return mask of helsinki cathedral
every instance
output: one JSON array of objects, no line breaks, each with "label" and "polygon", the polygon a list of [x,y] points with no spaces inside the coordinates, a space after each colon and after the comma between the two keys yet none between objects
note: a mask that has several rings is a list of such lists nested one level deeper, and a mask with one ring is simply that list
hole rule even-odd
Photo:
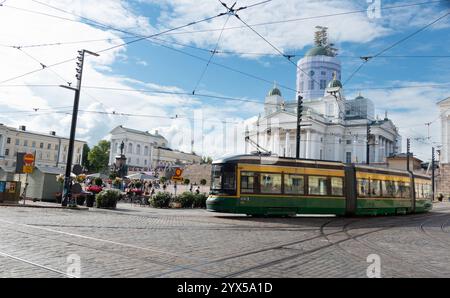
[{"label": "helsinki cathedral", "polygon": [[[338,57],[336,49],[328,41],[326,27],[320,27],[316,33],[315,44],[298,63],[297,80],[297,91],[304,99],[301,133],[300,158],[336,161],[347,163],[366,163],[368,147],[370,163],[385,163],[387,157],[400,153],[402,140],[397,128],[387,114],[383,118],[375,117],[375,107],[373,101],[365,97],[361,93],[355,98],[346,98],[343,86],[341,82],[341,62]],[[246,143],[246,154],[254,150],[250,143],[255,143],[266,150],[283,157],[295,157],[296,153],[297,113],[297,99],[289,100],[284,98],[276,84],[266,97],[264,111],[252,125],[246,128],[246,137],[252,141]]]}]

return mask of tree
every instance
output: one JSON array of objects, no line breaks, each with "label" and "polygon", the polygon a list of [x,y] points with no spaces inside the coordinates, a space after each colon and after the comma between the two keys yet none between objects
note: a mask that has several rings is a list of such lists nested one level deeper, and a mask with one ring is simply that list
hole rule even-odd
[{"label": "tree", "polygon": [[101,172],[105,171],[108,167],[110,152],[110,142],[108,141],[102,140],[95,146],[91,149],[88,155],[88,159],[90,166],[90,170],[96,172]]},{"label": "tree", "polygon": [[90,147],[86,144],[84,144],[83,149],[82,166],[84,168],[89,172],[90,170],[90,163],[88,157],[90,151],[91,151]]},{"label": "tree", "polygon": [[206,157],[205,155],[202,159],[202,162],[200,163],[205,164],[211,164],[213,163],[213,159],[210,157]]}]

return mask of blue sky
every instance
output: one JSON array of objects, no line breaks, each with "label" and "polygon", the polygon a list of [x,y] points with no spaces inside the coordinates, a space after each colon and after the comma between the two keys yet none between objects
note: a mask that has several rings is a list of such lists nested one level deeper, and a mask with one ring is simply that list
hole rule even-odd
[{"label": "blue sky", "polygon": [[[30,0],[5,1],[5,7],[0,8],[0,26],[11,29],[0,39],[0,44],[11,45],[126,37],[121,33],[92,26],[72,14],[84,16],[121,29],[147,35],[224,12],[218,1],[170,0],[101,1],[95,4],[83,0],[73,1],[39,0],[44,3],[74,13],[69,15]],[[427,4],[380,11],[381,18],[370,18],[365,11],[361,13],[253,27],[285,53],[304,54],[313,44],[314,27],[318,25],[328,26],[331,41],[339,48],[343,69],[343,81],[359,66],[361,60],[350,56],[373,55],[398,41],[448,12],[450,3],[431,1]],[[424,123],[433,121],[431,142],[440,143],[440,132],[436,102],[449,96],[449,88],[411,88],[387,90],[369,90],[365,89],[392,86],[448,83],[450,58],[385,58],[379,57],[367,64],[345,87],[348,99],[360,92],[373,100],[380,116],[387,110],[405,139],[427,137]],[[137,43],[102,54],[101,58],[88,58],[84,85],[91,86],[169,90],[192,92],[207,62],[145,41]],[[184,115],[191,116],[201,109],[205,117],[241,121],[254,117],[263,109],[263,105],[181,96],[165,96],[89,89],[83,96],[82,105],[86,110],[117,111],[163,116]],[[270,82],[262,82],[211,64],[199,86],[198,92],[262,101],[274,82],[295,89],[296,68],[279,55],[265,56],[219,54],[212,61],[265,79]],[[338,0],[324,1],[275,0],[240,12],[242,19],[251,24],[325,15],[366,9],[373,4],[365,0]],[[117,124],[150,131],[157,129],[171,139],[188,124],[165,120],[85,114],[81,116],[78,137],[93,144],[105,136]],[[65,91],[41,88],[0,88],[0,103],[4,111],[20,111],[32,107],[52,109],[70,104],[72,94]],[[449,55],[450,16],[388,51],[384,55],[418,56]],[[247,28],[225,30],[218,46],[219,51],[274,53],[273,49]],[[211,55],[207,52],[178,45],[173,42],[208,49],[215,48],[220,31],[200,33],[172,34],[158,37],[170,43],[176,50],[208,60]],[[117,44],[122,41],[103,42],[23,49],[37,60],[50,64],[75,56],[80,47],[95,51]],[[26,124],[36,130],[56,130],[67,135],[70,116],[61,114],[36,114],[29,118],[0,114],[0,122],[15,126]],[[0,76],[0,81],[37,68],[37,64],[14,49],[3,47],[0,51],[4,61]],[[46,70],[7,84],[62,84],[58,77]],[[180,31],[217,29],[222,27],[227,17],[223,16],[211,22],[200,24]],[[73,64],[53,68],[63,78],[73,78]],[[213,142],[197,150],[206,155],[218,155],[220,150],[215,150]],[[70,18],[71,22],[19,10],[14,7]],[[382,1],[382,7],[395,6],[428,1]],[[425,160],[429,151],[426,145],[417,141],[416,153]],[[295,92],[281,88],[285,99],[294,99]],[[211,127],[206,138],[215,139],[218,132]],[[226,27],[233,27],[241,23],[231,17]],[[259,1],[238,1],[238,6],[252,4]],[[180,149],[190,150],[180,143]]]}]

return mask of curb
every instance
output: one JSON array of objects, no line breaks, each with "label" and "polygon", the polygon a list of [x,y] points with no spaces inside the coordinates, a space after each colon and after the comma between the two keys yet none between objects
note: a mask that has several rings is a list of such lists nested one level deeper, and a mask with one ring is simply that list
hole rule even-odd
[{"label": "curb", "polygon": [[1,204],[0,202],[0,207],[12,207],[25,208],[44,209],[56,209],[69,210],[88,211],[90,210],[90,208],[84,207],[79,207],[73,208],[69,207],[65,207],[57,206],[59,207],[53,206],[38,206],[30,205],[12,204]]}]

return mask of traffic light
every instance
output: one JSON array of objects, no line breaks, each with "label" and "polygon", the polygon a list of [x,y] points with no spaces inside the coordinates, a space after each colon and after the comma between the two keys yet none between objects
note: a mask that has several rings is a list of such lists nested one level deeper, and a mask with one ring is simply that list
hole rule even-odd
[{"label": "traffic light", "polygon": [[301,117],[303,113],[303,97],[299,95],[298,98],[298,114],[300,118],[301,118]]}]

